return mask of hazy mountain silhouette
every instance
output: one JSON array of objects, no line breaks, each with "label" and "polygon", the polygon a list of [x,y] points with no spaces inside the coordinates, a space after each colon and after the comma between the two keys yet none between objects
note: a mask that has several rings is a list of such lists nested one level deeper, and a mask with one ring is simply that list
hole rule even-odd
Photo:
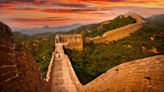
[{"label": "hazy mountain silhouette", "polygon": [[148,23],[149,23],[160,26],[160,27],[164,27],[164,14],[160,14],[162,15],[155,15],[150,17],[145,21]]},{"label": "hazy mountain silhouette", "polygon": [[61,32],[65,32],[70,30],[75,29],[83,25],[79,24],[71,24],[73,25],[65,26],[53,27],[45,26],[40,28],[36,28],[24,29],[14,29],[14,31],[20,32],[24,34],[31,35],[41,33],[50,32],[55,33],[60,31]]}]

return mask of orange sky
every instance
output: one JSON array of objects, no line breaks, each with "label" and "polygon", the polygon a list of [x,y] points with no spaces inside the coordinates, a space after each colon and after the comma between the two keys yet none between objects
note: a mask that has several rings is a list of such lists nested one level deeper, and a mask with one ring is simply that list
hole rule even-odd
[{"label": "orange sky", "polygon": [[146,17],[159,14],[164,14],[164,0],[0,0],[0,21],[4,22],[13,28],[31,28],[35,27],[52,26],[62,26],[74,24],[76,23],[87,24],[99,22],[111,19],[119,15],[119,14],[123,14],[129,12],[135,12],[145,17]]}]

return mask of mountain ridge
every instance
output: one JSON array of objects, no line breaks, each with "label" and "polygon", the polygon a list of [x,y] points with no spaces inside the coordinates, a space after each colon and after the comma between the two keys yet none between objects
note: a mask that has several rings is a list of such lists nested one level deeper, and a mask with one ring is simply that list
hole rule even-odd
[{"label": "mountain ridge", "polygon": [[82,26],[76,29],[71,30],[66,33],[79,33],[83,34],[84,37],[93,37],[102,36],[105,32],[115,29],[125,26],[129,24],[132,24],[138,22],[144,22],[139,15],[135,13],[130,12],[123,15],[120,15],[116,17],[112,20],[107,20],[100,23],[87,25]]},{"label": "mountain ridge", "polygon": [[32,35],[40,33],[52,32],[53,33],[60,32],[64,32],[68,31],[72,29],[75,29],[81,26],[82,26],[82,25],[78,23],[79,24],[75,24],[64,26],[54,27],[44,26],[40,28],[28,28],[30,29],[26,28],[28,29],[22,29],[16,28],[15,27],[14,32],[18,32],[28,35]]},{"label": "mountain ridge", "polygon": [[164,27],[164,14],[159,14],[161,15],[154,15],[148,18],[147,18],[146,22],[152,24],[162,27]]}]

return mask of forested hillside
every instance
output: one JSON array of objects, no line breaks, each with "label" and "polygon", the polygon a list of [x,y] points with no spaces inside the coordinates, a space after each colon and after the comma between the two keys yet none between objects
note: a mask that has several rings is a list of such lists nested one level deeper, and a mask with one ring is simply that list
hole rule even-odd
[{"label": "forested hillside", "polygon": [[88,25],[80,27],[77,29],[72,30],[66,33],[79,33],[83,34],[84,37],[91,37],[102,36],[103,34],[104,33],[113,29],[114,29],[127,25],[127,24],[136,23],[136,20],[134,19],[130,16],[126,17],[122,15],[119,16],[114,19],[110,21],[106,21],[101,23]]},{"label": "forested hillside", "polygon": [[151,24],[156,25],[162,27],[164,27],[164,14],[160,14],[162,15],[155,15],[148,18],[146,22]]},{"label": "forested hillside", "polygon": [[80,52],[72,50],[65,50],[66,54],[68,54],[68,55],[77,74],[81,82],[81,83],[85,84],[89,82],[100,75],[105,72],[109,69],[113,67],[122,63],[146,57],[160,54],[164,54],[164,32],[164,28],[163,28],[149,24],[145,24],[142,28],[137,31],[130,36],[118,41],[106,44],[104,43],[95,44],[91,43],[85,43],[84,46],[84,51]]}]

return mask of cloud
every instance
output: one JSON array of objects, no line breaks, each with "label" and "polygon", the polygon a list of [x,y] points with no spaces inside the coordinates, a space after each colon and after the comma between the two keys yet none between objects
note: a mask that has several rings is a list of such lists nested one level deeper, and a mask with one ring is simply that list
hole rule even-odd
[{"label": "cloud", "polygon": [[17,6],[22,5],[22,3],[18,2],[0,2],[0,6],[1,10],[11,10],[9,9]]},{"label": "cloud", "polygon": [[34,18],[36,19],[32,18],[6,18],[7,21],[12,22],[48,22],[52,21],[50,22],[55,21],[65,21],[72,20],[68,18],[56,17],[47,17],[45,18],[40,18],[38,19]]},{"label": "cloud", "polygon": [[63,7],[67,7],[78,8],[85,8],[89,7],[89,4],[84,4],[72,3],[55,3],[54,5]]},{"label": "cloud", "polygon": [[1,0],[0,2],[34,2],[36,0]]},{"label": "cloud", "polygon": [[78,0],[81,1],[95,1],[108,2],[116,2],[125,1],[127,0]]},{"label": "cloud", "polygon": [[[107,2],[161,2],[163,0],[75,0],[78,1],[82,1],[86,2],[89,1],[87,2],[92,1]],[[70,0],[65,0],[68,1]]]},{"label": "cloud", "polygon": [[42,10],[43,12],[52,13],[76,13],[89,12],[97,11],[97,9],[95,8],[91,8],[77,9],[70,9],[66,8],[68,9],[46,9]]},{"label": "cloud", "polygon": [[12,10],[19,10],[23,11],[21,10],[28,11],[39,11],[39,9],[37,8],[32,8],[28,7],[22,8],[16,7],[18,8],[9,8]]},{"label": "cloud", "polygon": [[64,0],[62,1],[68,2],[72,2],[77,3],[75,2],[87,3],[99,5],[106,5],[117,6],[121,5],[119,6],[125,5],[129,5],[133,6],[137,4],[138,5],[147,6],[151,5],[156,6],[158,6],[159,3],[164,3],[164,1],[162,0]]},{"label": "cloud", "polygon": [[[8,23],[13,24],[18,27],[28,26],[27,23],[31,26],[36,26],[34,25],[40,26],[45,24],[58,25],[63,25],[73,23],[84,23],[82,24],[88,23],[99,22],[99,21],[111,19],[120,14],[122,14],[126,13],[130,11],[139,13],[143,16],[151,16],[151,15],[164,13],[164,1],[162,0],[0,0],[0,11],[1,19],[3,18],[4,21],[8,21]],[[21,23],[24,26],[20,26]],[[58,16],[59,17],[54,17],[54,16]],[[88,21],[83,21],[86,20]]]}]

